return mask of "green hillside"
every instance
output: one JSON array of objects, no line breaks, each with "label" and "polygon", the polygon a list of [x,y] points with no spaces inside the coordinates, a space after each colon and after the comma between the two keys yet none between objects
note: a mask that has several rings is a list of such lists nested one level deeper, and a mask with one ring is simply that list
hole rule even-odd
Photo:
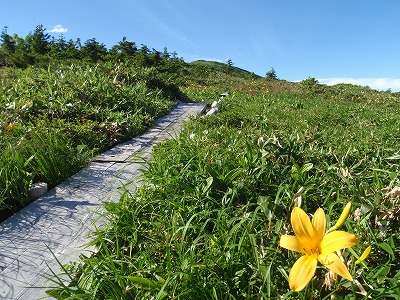
[{"label": "green hillside", "polygon": [[214,61],[196,60],[198,61],[191,62],[190,65],[192,65],[196,67],[204,67],[206,71],[207,70],[213,70],[218,72],[227,73],[232,73],[229,75],[240,76],[238,77],[249,78],[261,78],[260,76],[246,70],[237,67],[233,65],[231,66],[225,63],[222,63]]}]

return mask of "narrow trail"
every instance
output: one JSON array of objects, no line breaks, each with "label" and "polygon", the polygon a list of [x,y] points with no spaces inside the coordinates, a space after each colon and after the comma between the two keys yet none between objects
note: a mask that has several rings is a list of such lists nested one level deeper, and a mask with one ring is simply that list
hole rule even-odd
[{"label": "narrow trail", "polygon": [[80,253],[85,253],[84,245],[89,242],[88,234],[94,230],[94,224],[100,224],[103,220],[98,218],[103,209],[102,202],[111,200],[118,201],[120,194],[120,188],[128,184],[131,191],[137,187],[133,179],[139,175],[139,168],[143,166],[138,163],[132,163],[131,158],[139,152],[144,152],[149,158],[153,146],[160,142],[178,133],[184,121],[191,115],[203,113],[206,108],[206,104],[186,103],[179,103],[177,107],[168,115],[157,120],[155,126],[140,136],[119,145],[100,155],[89,166],[48,192],[15,215],[0,224],[0,299],[21,299],[26,300],[42,298],[46,296],[45,289],[52,284],[44,276],[52,276],[50,269],[59,274],[60,268],[52,253],[63,263],[77,261]]}]

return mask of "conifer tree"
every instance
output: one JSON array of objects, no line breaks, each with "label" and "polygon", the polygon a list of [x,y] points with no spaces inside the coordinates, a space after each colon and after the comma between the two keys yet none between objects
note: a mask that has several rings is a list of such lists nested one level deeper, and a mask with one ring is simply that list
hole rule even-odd
[{"label": "conifer tree", "polygon": [[0,38],[1,42],[1,49],[9,54],[14,53],[16,49],[16,45],[15,41],[12,36],[10,36],[7,32],[8,27],[6,25],[2,31]]},{"label": "conifer tree", "polygon": [[30,42],[30,50],[31,52],[34,56],[46,54],[50,49],[49,47],[50,45],[51,36],[45,32],[47,30],[43,27],[44,26],[40,24],[38,25],[37,25],[33,33],[33,34],[28,35],[28,36],[25,40],[29,42]]}]

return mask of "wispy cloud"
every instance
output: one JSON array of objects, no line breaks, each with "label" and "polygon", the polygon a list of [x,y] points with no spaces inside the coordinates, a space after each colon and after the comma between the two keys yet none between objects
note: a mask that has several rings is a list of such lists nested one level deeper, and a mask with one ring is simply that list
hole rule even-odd
[{"label": "wispy cloud", "polygon": [[56,33],[64,33],[68,32],[68,28],[65,28],[64,26],[57,24],[59,25],[54,26],[49,32]]},{"label": "wispy cloud", "polygon": [[400,79],[386,78],[355,78],[339,77],[337,78],[317,78],[318,82],[322,84],[333,85],[341,83],[347,83],[364,86],[368,86],[371,88],[379,90],[385,90],[389,89],[394,90],[400,90]]},{"label": "wispy cloud", "polygon": [[145,22],[147,26],[151,28],[156,32],[179,41],[190,46],[195,47],[195,43],[190,40],[182,31],[180,27],[178,30],[171,20],[171,11],[173,7],[167,3],[169,2],[164,1],[164,9],[165,7],[164,13],[165,11],[169,12],[161,15],[157,15],[151,10],[144,7],[136,8],[139,13],[145,18]]}]

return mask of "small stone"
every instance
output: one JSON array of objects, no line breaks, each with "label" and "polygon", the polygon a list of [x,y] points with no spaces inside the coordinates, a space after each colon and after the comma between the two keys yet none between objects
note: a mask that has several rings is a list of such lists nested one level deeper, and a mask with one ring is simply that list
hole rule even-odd
[{"label": "small stone", "polygon": [[40,183],[33,183],[29,191],[28,192],[28,197],[33,200],[35,200],[41,196],[48,191],[48,184],[43,182],[38,182]]}]

